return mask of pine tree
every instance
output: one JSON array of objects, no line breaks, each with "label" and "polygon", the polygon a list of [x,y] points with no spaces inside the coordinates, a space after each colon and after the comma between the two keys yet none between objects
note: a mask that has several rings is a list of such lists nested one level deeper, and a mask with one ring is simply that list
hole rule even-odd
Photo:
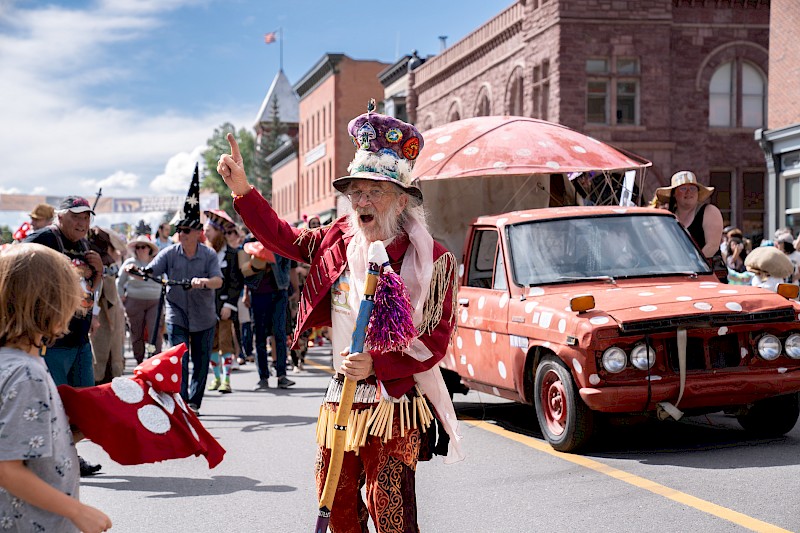
[{"label": "pine tree", "polygon": [[275,151],[281,144],[281,136],[283,135],[285,128],[284,124],[280,120],[278,103],[277,99],[273,99],[271,113],[271,119],[270,126],[266,129],[266,134],[257,136],[255,160],[254,162],[255,184],[264,197],[271,201],[272,195],[272,172],[271,165],[266,161],[267,156]]}]

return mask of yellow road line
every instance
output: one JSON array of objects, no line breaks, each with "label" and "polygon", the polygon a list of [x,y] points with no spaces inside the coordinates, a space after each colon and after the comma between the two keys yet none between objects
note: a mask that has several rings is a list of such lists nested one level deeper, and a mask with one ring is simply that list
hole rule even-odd
[{"label": "yellow road line", "polygon": [[759,533],[791,533],[790,531],[696,497],[681,492],[655,482],[615,468],[583,456],[565,453],[554,450],[550,445],[534,438],[512,432],[487,422],[469,418],[461,418],[464,422],[476,427],[496,434],[540,451],[646,490],[703,512],[720,518]]},{"label": "yellow road line", "polygon": [[312,360],[307,356],[305,362],[306,366],[310,365],[317,369],[322,370],[330,374],[334,374],[334,372],[330,365],[324,365],[316,362]]}]

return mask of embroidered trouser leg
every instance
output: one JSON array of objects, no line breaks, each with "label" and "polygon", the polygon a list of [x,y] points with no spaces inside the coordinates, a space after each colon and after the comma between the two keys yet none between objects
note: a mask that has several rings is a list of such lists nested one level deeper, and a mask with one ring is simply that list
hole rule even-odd
[{"label": "embroidered trouser leg", "polygon": [[[377,533],[418,533],[415,488],[415,469],[420,446],[418,429],[413,429],[400,438],[399,417],[395,416],[393,433],[395,437],[384,444],[378,437],[370,436],[358,456],[353,452],[346,452],[330,518],[330,530],[335,533],[357,533],[368,532],[367,511],[372,518]],[[330,449],[320,448],[317,455],[316,474],[318,498],[322,493],[330,459]],[[360,489],[365,486],[367,502],[362,501]]]}]

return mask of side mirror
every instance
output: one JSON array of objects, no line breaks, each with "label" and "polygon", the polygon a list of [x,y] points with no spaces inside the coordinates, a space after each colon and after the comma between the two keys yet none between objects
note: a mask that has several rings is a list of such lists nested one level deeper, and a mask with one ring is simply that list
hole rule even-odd
[{"label": "side mirror", "polygon": [[800,293],[800,286],[786,283],[778,284],[776,292],[780,295],[788,299],[796,299]]}]

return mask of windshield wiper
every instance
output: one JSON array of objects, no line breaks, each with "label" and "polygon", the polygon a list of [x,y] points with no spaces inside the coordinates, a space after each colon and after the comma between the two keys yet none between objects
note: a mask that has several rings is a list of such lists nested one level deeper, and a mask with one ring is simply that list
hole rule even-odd
[{"label": "windshield wiper", "polygon": [[560,276],[552,282],[573,281],[593,280],[604,281],[614,284],[616,284],[616,281],[614,277],[606,275],[601,275],[597,276]]}]

